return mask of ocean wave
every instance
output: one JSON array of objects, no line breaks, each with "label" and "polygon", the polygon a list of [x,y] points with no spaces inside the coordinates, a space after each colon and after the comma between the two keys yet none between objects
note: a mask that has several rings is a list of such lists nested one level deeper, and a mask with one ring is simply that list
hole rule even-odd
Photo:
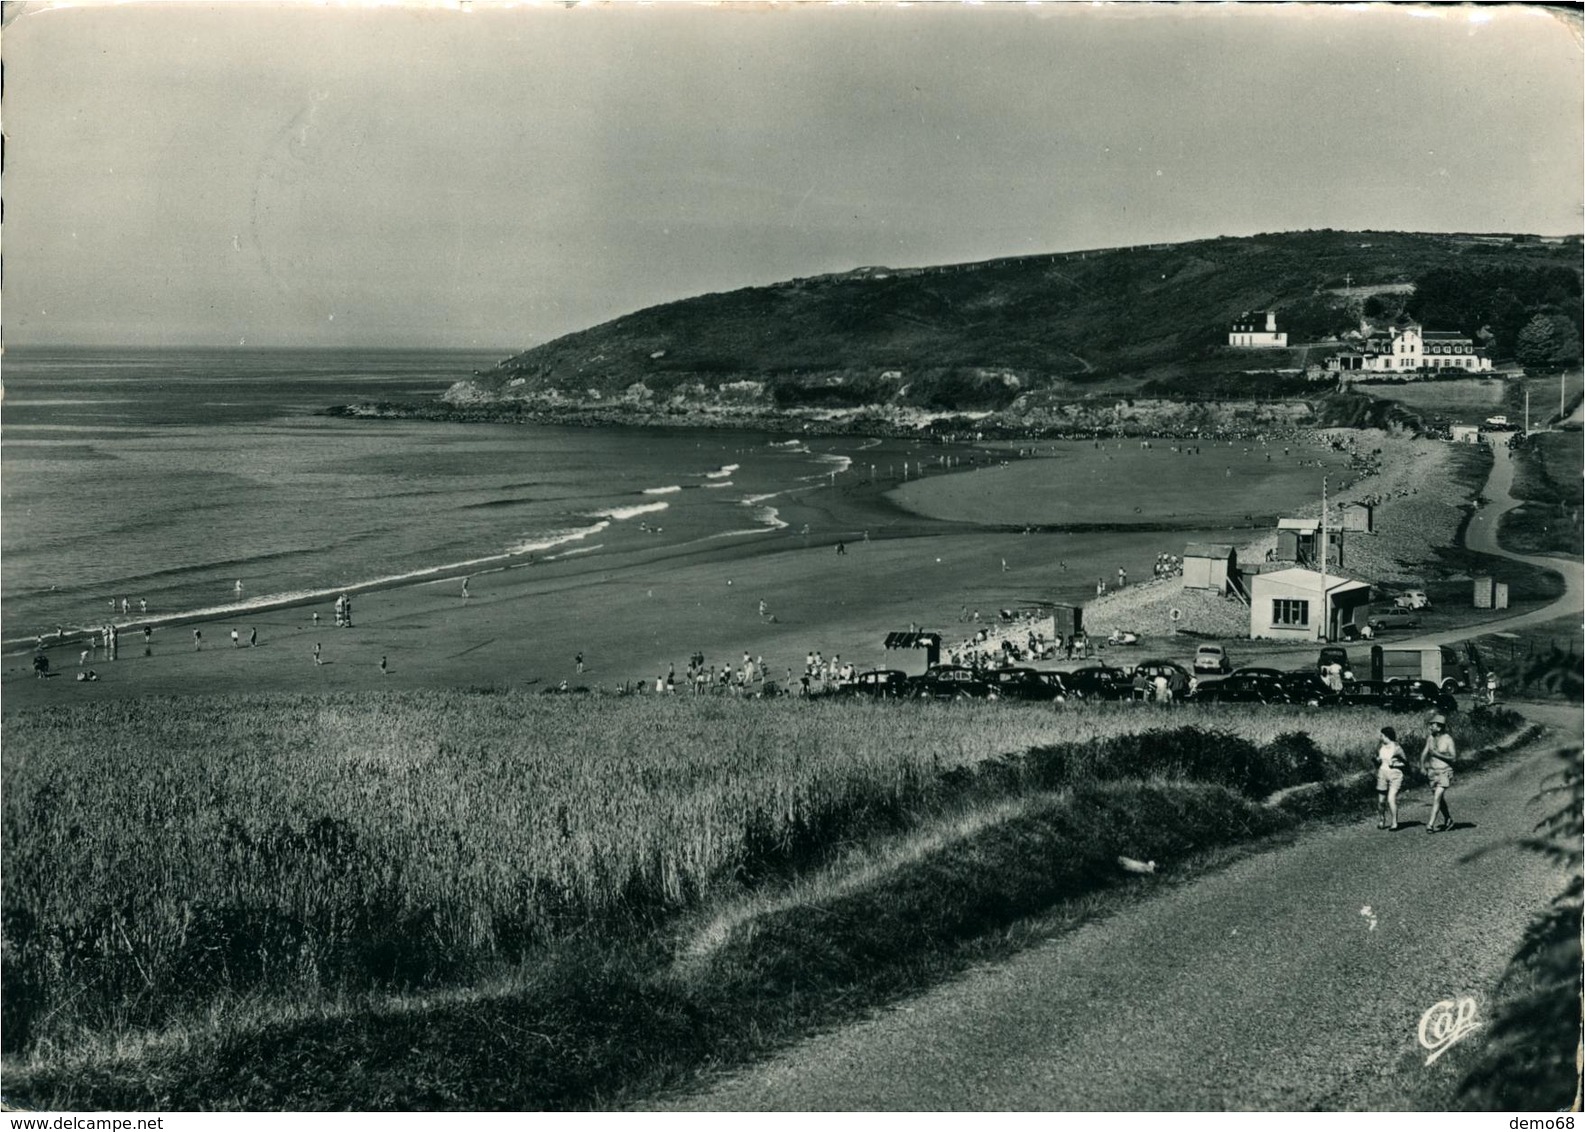
[{"label": "ocean wave", "polygon": [[507,548],[505,554],[513,556],[532,553],[557,547],[567,543],[581,540],[603,531],[611,525],[607,520],[583,528],[540,537],[538,540],[527,540],[516,543]]},{"label": "ocean wave", "polygon": [[668,509],[670,504],[666,502],[655,503],[609,508],[591,513],[596,517],[619,521],[630,519],[643,514],[658,512]]},{"label": "ocean wave", "polygon": [[733,482],[729,480],[713,482],[702,485],[705,489],[712,489],[725,488],[734,486]]},{"label": "ocean wave", "polygon": [[728,464],[722,466],[716,471],[705,473],[704,477],[708,479],[722,479],[727,478],[741,467],[737,464]]},{"label": "ocean wave", "polygon": [[725,531],[706,537],[710,539],[729,538],[768,533],[789,527],[788,523],[780,518],[779,511],[773,507],[766,506],[758,509],[755,514],[755,519],[761,523],[760,527]]},{"label": "ocean wave", "polygon": [[775,441],[769,442],[769,446],[776,447],[794,448],[803,446],[804,442],[798,439],[791,439],[784,441]]},{"label": "ocean wave", "polygon": [[[403,585],[451,579],[471,570],[510,565],[512,558],[584,539],[609,527],[608,520],[592,525],[517,543],[502,553],[447,563],[331,587],[280,591],[234,602],[149,616],[126,618],[111,617],[108,621],[122,629],[135,629],[146,625],[158,627],[253,614],[269,610],[329,600],[341,594],[359,594]],[[9,650],[33,645],[34,636],[26,636],[0,642],[0,647]],[[68,638],[92,631],[91,627],[78,625],[68,628]]]},{"label": "ocean wave", "polygon": [[655,487],[643,489],[641,494],[650,495],[660,495],[680,492],[683,488],[679,485],[667,485],[665,486]]},{"label": "ocean wave", "polygon": [[577,547],[552,555],[545,556],[544,561],[553,561],[573,556],[591,553],[603,549],[605,544],[597,544],[586,547]]}]

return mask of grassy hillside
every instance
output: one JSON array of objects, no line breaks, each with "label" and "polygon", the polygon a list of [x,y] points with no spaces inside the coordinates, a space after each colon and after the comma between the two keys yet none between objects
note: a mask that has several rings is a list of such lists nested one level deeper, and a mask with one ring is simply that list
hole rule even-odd
[{"label": "grassy hillside", "polygon": [[452,398],[623,400],[646,405],[672,400],[835,408],[884,403],[933,410],[1006,408],[1029,390],[1097,391],[1127,383],[1252,370],[1294,369],[1318,357],[1308,350],[1236,351],[1225,348],[1227,322],[1247,309],[1276,308],[1297,343],[1356,324],[1370,287],[1456,278],[1476,289],[1495,278],[1523,293],[1525,278],[1556,280],[1561,269],[1578,276],[1579,243],[1489,237],[1329,230],[1022,257],[969,264],[903,269],[873,268],[691,298],[643,310],[550,342],[502,362]]}]

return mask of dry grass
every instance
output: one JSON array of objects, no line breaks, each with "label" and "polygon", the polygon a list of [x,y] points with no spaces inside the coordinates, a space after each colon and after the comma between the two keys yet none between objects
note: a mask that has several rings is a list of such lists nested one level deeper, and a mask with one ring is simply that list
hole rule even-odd
[{"label": "dry grass", "polygon": [[922,816],[990,800],[984,781],[970,800],[960,771],[997,756],[1194,724],[1233,731],[1258,746],[1303,729],[1331,761],[1360,758],[1382,720],[1373,715],[1284,709],[1182,708],[1169,713],[1119,704],[1064,710],[1006,704],[940,705],[640,699],[602,702],[512,694],[401,693],[375,698],[274,697],[156,701],[12,712],[5,718],[4,934],[6,1045],[72,1043],[93,1032],[125,1032],[268,992],[311,1003],[378,991],[466,984],[590,924],[620,931],[820,867],[865,840],[915,829]]}]

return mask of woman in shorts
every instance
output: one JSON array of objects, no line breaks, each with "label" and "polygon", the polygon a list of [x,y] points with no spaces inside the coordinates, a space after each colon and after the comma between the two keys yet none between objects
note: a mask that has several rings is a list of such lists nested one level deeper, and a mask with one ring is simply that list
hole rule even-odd
[{"label": "woman in shorts", "polygon": [[1393,831],[1398,830],[1397,798],[1403,782],[1406,754],[1397,741],[1395,729],[1391,726],[1381,728],[1377,750],[1375,751],[1378,828]]}]

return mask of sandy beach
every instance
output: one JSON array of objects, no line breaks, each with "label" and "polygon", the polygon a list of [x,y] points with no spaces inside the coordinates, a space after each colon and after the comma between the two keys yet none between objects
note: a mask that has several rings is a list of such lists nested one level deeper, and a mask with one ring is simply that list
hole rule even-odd
[{"label": "sandy beach", "polygon": [[[1148,452],[1133,442],[1101,452],[1079,441],[1059,446],[1058,455],[979,465],[897,485],[852,473],[778,501],[787,527],[772,534],[708,540],[677,548],[606,550],[472,574],[465,599],[458,576],[360,593],[354,599],[354,628],[335,629],[330,601],[204,621],[202,651],[195,650],[191,623],[156,628],[146,657],[141,632],[123,632],[117,660],[91,655],[98,682],[78,682],[79,645],[51,650],[55,678],[35,680],[29,653],[6,658],[4,691],[16,704],[130,696],[415,687],[585,686],[610,692],[627,681],[653,681],[700,651],[711,665],[737,664],[745,652],[763,660],[772,680],[800,670],[809,650],[867,667],[902,666],[882,648],[886,632],[915,625],[944,632],[950,641],[973,631],[972,613],[992,621],[998,609],[1093,600],[1098,577],[1112,586],[1120,566],[1136,581],[1149,578],[1158,553],[1181,553],[1184,542],[1215,538],[1243,542],[1255,535],[1246,501],[1256,497],[1265,510],[1300,504],[1323,471],[1311,465],[1325,450],[1296,444],[1282,475],[1256,495],[1249,479],[1272,467],[1256,445],[1206,446],[1202,457],[1172,453],[1159,442]],[[1089,530],[1112,503],[1087,483],[1092,476],[1111,477],[1113,494],[1132,491],[1140,501],[1122,515],[1134,523]],[[1206,477],[1202,489],[1186,496],[1180,469],[1200,461],[1238,474]],[[1177,512],[1191,496],[1198,505],[1192,529]],[[1150,484],[1171,482],[1174,489],[1152,492]],[[234,627],[243,647],[230,645]]]}]

